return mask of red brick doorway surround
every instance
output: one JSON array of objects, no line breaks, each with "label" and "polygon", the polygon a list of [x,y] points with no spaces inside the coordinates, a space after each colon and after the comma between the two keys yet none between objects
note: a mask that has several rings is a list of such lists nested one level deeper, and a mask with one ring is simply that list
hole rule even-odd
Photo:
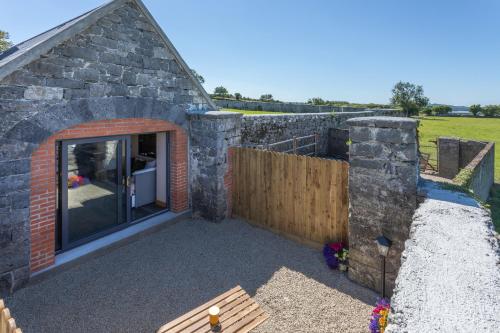
[{"label": "red brick doorway surround", "polygon": [[55,133],[45,141],[33,152],[31,160],[30,226],[31,236],[30,270],[33,273],[53,265],[55,261],[55,231],[57,215],[56,208],[57,195],[56,186],[57,182],[56,161],[56,141],[60,140],[147,133],[156,132],[170,132],[171,154],[170,158],[171,186],[171,210],[176,213],[188,209],[188,138],[184,129],[170,122],[161,120],[137,118],[96,121],[81,124]]}]

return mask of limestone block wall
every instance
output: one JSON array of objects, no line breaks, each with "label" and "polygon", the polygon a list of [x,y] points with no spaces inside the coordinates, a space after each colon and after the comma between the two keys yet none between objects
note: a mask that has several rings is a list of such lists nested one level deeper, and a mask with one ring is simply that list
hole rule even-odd
[{"label": "limestone block wall", "polygon": [[241,121],[242,114],[230,112],[213,111],[204,113],[190,113],[190,130],[191,134],[190,149],[191,173],[190,180],[193,215],[213,221],[218,222],[230,216],[231,208],[231,190],[232,180],[230,151],[230,147],[240,145]]},{"label": "limestone block wall", "polygon": [[342,107],[327,105],[315,105],[303,103],[281,102],[248,101],[228,99],[213,99],[216,105],[221,108],[227,108],[248,110],[281,112],[298,113],[312,113],[335,112],[359,112],[369,109],[367,108]]},{"label": "limestone block wall", "polygon": [[397,110],[392,110],[378,109],[359,112],[299,114],[281,115],[249,115],[243,117],[241,125],[241,143],[245,145],[273,143],[299,137],[315,134],[319,134],[320,144],[319,150],[322,155],[327,154],[328,144],[328,130],[331,128],[346,128],[346,122],[349,118],[382,115],[390,116],[399,114]]},{"label": "limestone block wall", "polygon": [[[279,112],[302,113],[308,113],[339,112],[342,110],[338,107],[330,106],[321,106],[309,104],[299,103],[266,102],[260,101],[247,101],[224,99],[214,99],[215,104],[219,107],[224,108],[251,110],[257,110]],[[364,109],[357,109],[360,111]]]},{"label": "limestone block wall", "polygon": [[467,170],[471,170],[471,176],[467,184],[470,191],[483,201],[486,201],[489,197],[491,188],[494,184],[495,158],[495,152],[494,143],[488,143],[474,158],[465,168]]},{"label": "limestone block wall", "polygon": [[350,248],[349,277],[355,281],[379,292],[382,288],[381,273],[381,261],[375,241],[377,237],[382,235],[391,240],[392,244],[386,262],[386,289],[390,296],[400,265],[400,257],[409,234],[412,217],[417,205],[418,160],[417,121],[409,118],[383,117],[367,117],[348,120],[351,143],[350,148],[349,191],[350,212],[349,221],[349,244]]},{"label": "limestone block wall", "polygon": [[38,101],[54,101],[119,96],[127,96],[139,98],[152,98],[174,104],[184,104],[188,108],[207,108],[208,102],[181,68],[172,51],[166,47],[160,36],[135,4],[128,3],[102,18],[86,30],[49,51],[49,53],[13,73],[0,82],[0,99]]},{"label": "limestone block wall", "polygon": [[[458,185],[465,186],[482,200],[488,200],[490,189],[494,182],[494,172],[495,168],[494,151],[494,143],[483,142],[449,137],[438,137],[438,164],[439,168],[438,172],[440,177],[453,180],[452,182]],[[467,177],[464,178],[462,170],[467,173]]]}]

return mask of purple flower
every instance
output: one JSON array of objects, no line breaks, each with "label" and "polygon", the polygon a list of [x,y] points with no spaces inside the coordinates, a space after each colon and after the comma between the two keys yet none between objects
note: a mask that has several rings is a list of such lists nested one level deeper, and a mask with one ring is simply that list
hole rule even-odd
[{"label": "purple flower", "polygon": [[336,252],[328,245],[328,244],[324,246],[323,250],[323,254],[327,264],[331,269],[335,269],[338,268],[339,263],[338,259],[335,255]]},{"label": "purple flower", "polygon": [[369,326],[371,333],[378,333],[380,332],[379,327],[379,322],[380,315],[376,314],[372,316]]},{"label": "purple flower", "polygon": [[390,306],[390,303],[388,299],[384,298],[382,298],[377,301],[377,306],[381,306],[387,308],[391,307]]}]

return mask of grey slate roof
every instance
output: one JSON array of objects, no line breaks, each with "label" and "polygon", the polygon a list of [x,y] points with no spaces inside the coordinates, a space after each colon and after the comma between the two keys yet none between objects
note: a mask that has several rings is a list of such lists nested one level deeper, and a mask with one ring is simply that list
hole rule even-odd
[{"label": "grey slate roof", "polygon": [[93,12],[101,8],[101,6],[94,9],[79,16],[57,26],[49,30],[31,38],[16,45],[7,50],[0,52],[0,67],[4,65],[18,57],[24,53],[27,52],[35,46],[46,41],[52,37],[63,31],[89,15]]},{"label": "grey slate roof", "polygon": [[131,2],[135,3],[140,9],[156,30],[166,45],[172,52],[179,65],[187,74],[193,83],[200,91],[206,99],[210,107],[215,110],[218,109],[202,86],[192,73],[191,69],[185,62],[141,0],[113,0],[79,16],[57,26],[45,32],[16,45],[5,51],[0,53],[0,81],[4,78],[19,68],[28,64],[50,51],[54,47],[73,37],[100,19],[126,3]]}]

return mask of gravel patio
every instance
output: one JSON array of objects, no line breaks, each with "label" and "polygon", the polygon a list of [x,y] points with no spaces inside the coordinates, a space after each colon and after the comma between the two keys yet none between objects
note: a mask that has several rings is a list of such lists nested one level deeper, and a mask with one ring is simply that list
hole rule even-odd
[{"label": "gravel patio", "polygon": [[350,281],[341,272],[329,270],[323,262],[321,252],[306,247],[238,220],[232,220],[217,224],[194,220],[186,220],[120,248],[76,266],[17,292],[5,300],[23,332],[153,332],[163,324],[239,284],[255,299],[271,317],[253,332],[366,332],[372,307],[377,298],[377,294]]}]

